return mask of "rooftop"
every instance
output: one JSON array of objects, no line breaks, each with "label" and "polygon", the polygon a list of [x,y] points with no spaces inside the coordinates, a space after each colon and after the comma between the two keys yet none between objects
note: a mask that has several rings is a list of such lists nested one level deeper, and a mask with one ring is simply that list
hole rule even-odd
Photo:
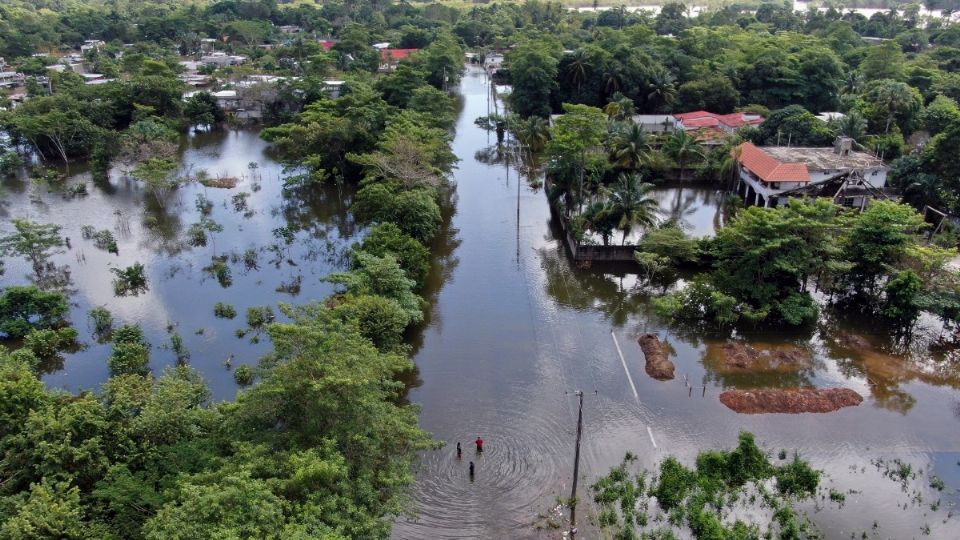
[{"label": "rooftop", "polygon": [[[736,157],[740,163],[761,179],[768,182],[810,182],[810,176],[807,166],[803,163],[798,163],[791,159],[773,155],[768,152],[772,148],[760,148],[747,141],[738,147],[739,153]],[[828,149],[831,153],[833,149]]]},{"label": "rooftop", "polygon": [[686,129],[694,129],[712,127],[718,127],[722,124],[734,128],[738,128],[747,125],[756,125],[763,122],[764,118],[760,115],[738,112],[723,115],[701,110],[684,113],[675,114],[674,116],[677,120],[681,121]]},{"label": "rooftop", "polygon": [[866,169],[884,167],[883,161],[866,152],[848,151],[845,156],[837,153],[833,147],[763,147],[764,151],[776,159],[786,162],[801,163],[807,166],[810,170],[823,171],[851,169]]}]

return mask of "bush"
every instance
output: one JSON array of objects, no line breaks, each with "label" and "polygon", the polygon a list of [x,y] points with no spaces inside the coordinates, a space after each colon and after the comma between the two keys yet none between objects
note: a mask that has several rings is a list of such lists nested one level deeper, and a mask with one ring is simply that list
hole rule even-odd
[{"label": "bush", "polygon": [[24,339],[24,347],[32,352],[38,359],[43,360],[55,357],[61,351],[75,344],[78,336],[76,330],[70,327],[66,327],[58,330],[49,329],[35,330],[31,331]]},{"label": "bush", "polygon": [[234,378],[236,383],[241,386],[248,386],[252,384],[255,378],[255,370],[248,365],[239,365],[234,373]]},{"label": "bush", "polygon": [[99,337],[107,337],[111,332],[113,324],[113,318],[111,312],[105,307],[99,306],[92,309],[88,312],[88,317],[92,324],[94,334]]},{"label": "bush", "polygon": [[191,355],[184,343],[182,337],[179,333],[173,333],[171,336],[171,346],[176,356],[178,362],[182,363],[188,360]]},{"label": "bush", "polygon": [[442,219],[439,206],[435,200],[433,191],[428,189],[417,189],[401,192],[399,188],[393,188],[384,184],[371,184],[363,188],[357,193],[353,207],[354,213],[358,220],[369,223],[394,223],[405,233],[425,244],[430,242],[439,230]]},{"label": "bush", "polygon": [[217,280],[221,287],[226,288],[232,285],[232,275],[231,270],[227,262],[227,256],[221,257],[213,257],[211,265],[203,268],[204,271],[214,276]]},{"label": "bush", "polygon": [[777,469],[775,475],[777,482],[777,489],[781,494],[794,496],[805,497],[814,495],[818,486],[820,476],[820,472],[815,470],[806,462],[800,459],[798,455],[794,455],[794,458],[792,462]]},{"label": "bush", "polygon": [[410,317],[399,303],[395,300],[381,296],[361,295],[359,296],[348,296],[345,301],[335,308],[334,313],[346,321],[354,322],[362,335],[370,340],[381,350],[391,350],[402,344],[402,336],[410,321]]},{"label": "bush", "polygon": [[218,302],[214,307],[214,316],[220,318],[233,319],[237,316],[237,312],[234,306],[229,304]]},{"label": "bush", "polygon": [[133,343],[140,344],[146,347],[148,345],[146,341],[142,330],[139,325],[124,325],[112,332],[112,340],[114,344],[127,343]]},{"label": "bush", "polygon": [[111,376],[131,374],[145,375],[149,373],[148,365],[149,361],[149,353],[147,347],[141,343],[129,342],[115,343],[108,363],[109,371]]},{"label": "bush", "polygon": [[125,296],[130,295],[137,296],[148,289],[147,279],[144,266],[140,262],[133,265],[122,269],[116,268],[109,269],[116,277],[113,282],[114,291],[117,296]]},{"label": "bush", "polygon": [[8,287],[0,297],[0,334],[9,339],[19,339],[25,337],[31,330],[52,328],[63,324],[65,316],[68,312],[67,297],[62,293],[44,291],[34,286],[20,287]]},{"label": "bush", "polygon": [[359,250],[381,257],[388,254],[393,255],[409,278],[416,283],[417,288],[423,287],[430,268],[430,250],[411,236],[406,234],[395,223],[383,223],[373,227],[368,235],[359,246]]},{"label": "bush", "polygon": [[273,321],[276,318],[274,312],[270,306],[257,306],[248,308],[246,318],[248,326],[254,329],[260,329],[265,325]]}]

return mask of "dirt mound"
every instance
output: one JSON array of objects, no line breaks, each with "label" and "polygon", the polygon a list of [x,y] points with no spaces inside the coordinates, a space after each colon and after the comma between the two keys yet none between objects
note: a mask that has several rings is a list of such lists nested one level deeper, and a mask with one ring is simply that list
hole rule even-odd
[{"label": "dirt mound", "polygon": [[675,368],[664,346],[656,335],[652,334],[646,334],[639,337],[638,341],[646,359],[645,367],[646,373],[652,378],[659,380],[670,380],[674,378],[674,372]]},{"label": "dirt mound", "polygon": [[865,350],[872,350],[873,346],[869,340],[866,337],[856,334],[844,332],[837,335],[835,339],[839,346],[848,349],[864,351]]},{"label": "dirt mound", "polygon": [[721,346],[721,353],[720,357],[723,367],[732,369],[753,370],[775,370],[783,368],[797,368],[810,367],[813,358],[807,350],[799,347],[786,345],[775,348],[759,349],[742,342],[728,341]]},{"label": "dirt mound", "polygon": [[853,390],[845,388],[828,388],[824,389],[769,389],[747,390],[729,390],[721,393],[720,400],[725,406],[740,414],[784,413],[788,414],[809,413],[823,413],[835,411],[845,407],[859,405],[863,400],[862,396]]}]

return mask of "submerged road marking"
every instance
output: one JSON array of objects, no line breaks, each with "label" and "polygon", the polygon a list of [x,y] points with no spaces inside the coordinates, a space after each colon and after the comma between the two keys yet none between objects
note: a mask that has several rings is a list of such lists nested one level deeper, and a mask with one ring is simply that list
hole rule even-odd
[{"label": "submerged road marking", "polygon": [[[638,393],[627,366],[617,339],[614,332],[611,330],[611,336],[613,340],[630,386],[638,406],[640,405]],[[648,424],[646,427],[649,437],[654,448],[657,449],[658,447],[653,434],[652,430]]]},{"label": "submerged road marking", "polygon": [[613,339],[616,348],[629,383],[636,401],[639,406],[639,397],[633,381],[628,369],[623,355],[617,339],[613,331],[611,331],[611,336]]}]

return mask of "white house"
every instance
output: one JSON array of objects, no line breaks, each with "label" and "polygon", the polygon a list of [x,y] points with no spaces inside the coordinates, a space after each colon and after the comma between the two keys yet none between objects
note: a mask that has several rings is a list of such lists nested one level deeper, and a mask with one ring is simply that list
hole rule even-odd
[{"label": "white house", "polygon": [[207,65],[215,65],[219,67],[234,66],[244,64],[247,60],[247,56],[231,55],[221,52],[214,52],[210,54],[202,56],[200,60],[201,63]]},{"label": "white house", "polygon": [[641,127],[644,132],[651,133],[669,133],[681,128],[680,122],[672,115],[666,114],[659,115],[653,114],[648,114],[644,115],[634,115],[632,118],[633,122]]},{"label": "white house", "polygon": [[789,194],[814,193],[817,188],[833,184],[838,186],[834,191],[823,194],[846,206],[862,207],[886,186],[888,167],[879,159],[870,154],[852,150],[853,139],[839,137],[833,148],[787,147],[758,147],[749,142],[742,144],[732,151],[738,162],[739,176],[737,190],[749,205],[775,206]]}]

